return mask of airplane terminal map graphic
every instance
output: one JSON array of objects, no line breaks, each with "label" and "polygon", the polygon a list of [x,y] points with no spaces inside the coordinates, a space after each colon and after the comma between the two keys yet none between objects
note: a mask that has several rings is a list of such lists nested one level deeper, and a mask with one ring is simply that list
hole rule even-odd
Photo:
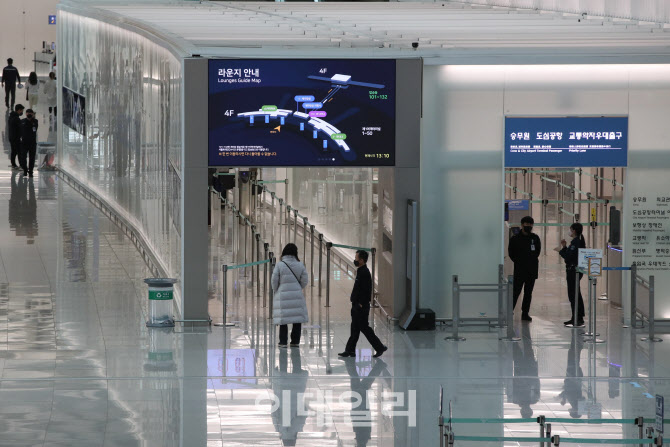
[{"label": "airplane terminal map graphic", "polygon": [[395,60],[210,60],[209,91],[209,166],[393,166],[395,161]]}]

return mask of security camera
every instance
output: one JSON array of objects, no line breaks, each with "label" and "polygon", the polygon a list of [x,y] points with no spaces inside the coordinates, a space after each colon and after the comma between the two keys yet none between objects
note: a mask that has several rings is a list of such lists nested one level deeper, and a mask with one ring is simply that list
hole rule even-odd
[{"label": "security camera", "polygon": [[419,46],[419,42],[412,42],[412,48],[417,49]]}]

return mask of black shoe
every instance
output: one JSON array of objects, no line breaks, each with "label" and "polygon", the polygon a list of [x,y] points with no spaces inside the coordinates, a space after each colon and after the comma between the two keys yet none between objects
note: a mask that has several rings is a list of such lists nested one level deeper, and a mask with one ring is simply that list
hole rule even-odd
[{"label": "black shoe", "polygon": [[380,357],[382,354],[388,350],[388,347],[386,346],[382,346],[382,347],[380,350],[376,351],[373,357],[376,358]]},{"label": "black shoe", "polygon": [[566,326],[572,326],[573,324],[573,320],[572,319],[565,321],[563,324]]},{"label": "black shoe", "polygon": [[529,314],[525,313],[524,315],[523,313],[521,319],[524,321],[532,322],[532,318]]},{"label": "black shoe", "polygon": [[355,357],[355,353],[351,353],[346,351],[343,352],[338,354],[338,356],[343,358],[350,357]]},{"label": "black shoe", "polygon": [[585,324],[583,320],[577,322],[577,325],[573,326],[574,327],[581,328],[585,327]]},{"label": "black shoe", "polygon": [[31,179],[33,176],[33,172],[29,172],[28,175]]},{"label": "black shoe", "polygon": [[23,174],[23,176],[27,176],[28,175],[28,171],[24,171]]}]

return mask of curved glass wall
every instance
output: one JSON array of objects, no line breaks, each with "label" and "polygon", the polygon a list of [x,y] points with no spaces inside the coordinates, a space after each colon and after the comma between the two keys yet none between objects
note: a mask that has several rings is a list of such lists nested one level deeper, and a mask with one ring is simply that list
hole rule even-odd
[{"label": "curved glass wall", "polygon": [[[59,159],[60,167],[105,199],[141,232],[170,276],[179,278],[181,274],[181,237],[180,220],[182,164],[182,119],[181,114],[182,62],[168,50],[140,35],[98,20],[59,10],[59,85],[63,111],[59,110],[59,127],[62,137]],[[73,105],[73,97],[84,105],[85,113],[79,113]]]}]

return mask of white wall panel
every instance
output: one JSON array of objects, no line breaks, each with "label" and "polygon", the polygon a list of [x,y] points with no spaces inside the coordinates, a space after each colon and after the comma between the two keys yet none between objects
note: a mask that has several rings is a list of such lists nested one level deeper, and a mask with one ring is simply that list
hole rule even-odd
[{"label": "white wall panel", "polygon": [[[670,111],[670,65],[538,65],[534,66],[427,66],[424,70],[424,79],[421,169],[421,294],[423,306],[434,308],[440,317],[451,316],[451,275],[458,274],[464,282],[495,282],[495,269],[502,259],[502,186],[504,119],[506,115],[529,116],[565,115],[624,115],[629,117],[629,165],[626,177],[626,196],[659,194],[670,189],[670,127],[666,124]],[[670,272],[656,272],[657,318],[670,318]],[[495,301],[468,294],[461,304],[465,312],[495,314]],[[623,241],[629,239],[630,207],[625,199]],[[625,250],[624,264],[629,266],[632,261],[629,243]],[[630,301],[624,300],[625,310]]]},{"label": "white wall panel", "polygon": [[182,206],[181,191],[182,169],[182,64],[172,53],[142,36],[107,23],[59,10],[59,27],[61,47],[59,53],[59,83],[86,97],[86,137],[62,124],[63,110],[59,107],[59,130],[62,136],[59,158],[60,167],[70,173],[109,202],[141,231],[169,276],[181,278],[181,236],[180,217]]}]

